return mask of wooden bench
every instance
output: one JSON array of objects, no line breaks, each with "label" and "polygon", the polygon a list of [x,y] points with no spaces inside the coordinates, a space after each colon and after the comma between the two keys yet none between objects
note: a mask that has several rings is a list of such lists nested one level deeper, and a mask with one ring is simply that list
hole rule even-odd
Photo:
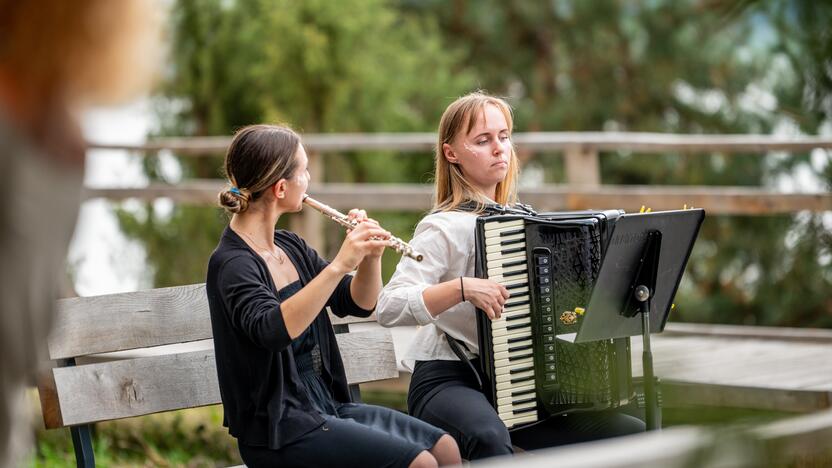
[{"label": "wooden bench", "polygon": [[[55,366],[39,379],[38,388],[46,429],[70,427],[78,467],[95,466],[90,433],[90,423],[221,403],[213,348],[211,340],[212,335],[205,286],[201,284],[111,295],[64,299],[59,301],[57,318],[48,342],[49,358],[55,361]],[[349,332],[350,323],[374,322],[376,317],[343,319],[331,315],[353,397],[360,398],[358,384],[397,377],[396,359],[390,331],[382,328]],[[182,343],[194,343],[190,350],[183,348]]]}]

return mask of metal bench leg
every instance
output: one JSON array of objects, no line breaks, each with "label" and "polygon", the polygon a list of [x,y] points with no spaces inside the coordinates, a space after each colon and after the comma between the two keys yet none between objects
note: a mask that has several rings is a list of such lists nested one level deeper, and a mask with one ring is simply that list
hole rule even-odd
[{"label": "metal bench leg", "polygon": [[70,430],[78,468],[94,468],[95,466],[94,454],[92,445],[91,436],[90,425],[70,426]]},{"label": "metal bench leg", "polygon": [[[77,468],[95,468],[95,463],[94,454],[92,446],[91,435],[91,426],[87,424],[69,427],[76,457]],[[75,366],[76,362],[74,358],[70,358],[59,361],[60,367],[66,367]]]}]

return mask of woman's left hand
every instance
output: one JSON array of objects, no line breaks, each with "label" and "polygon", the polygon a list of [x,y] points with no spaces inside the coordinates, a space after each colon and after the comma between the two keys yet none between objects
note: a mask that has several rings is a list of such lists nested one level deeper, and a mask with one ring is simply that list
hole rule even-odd
[{"label": "woman's left hand", "polygon": [[[366,222],[371,223],[376,226],[380,226],[378,222],[373,219],[368,217],[366,212],[367,211],[355,208],[348,212],[348,217],[350,221],[354,221],[358,223]],[[383,255],[385,247],[381,246],[372,248],[370,252],[365,256],[365,260],[367,258],[378,259]]]}]

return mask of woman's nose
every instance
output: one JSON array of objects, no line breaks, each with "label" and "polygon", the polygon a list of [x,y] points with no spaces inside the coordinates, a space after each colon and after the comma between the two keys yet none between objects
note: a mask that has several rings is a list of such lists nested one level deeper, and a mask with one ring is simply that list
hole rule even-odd
[{"label": "woman's nose", "polygon": [[505,150],[501,141],[497,140],[494,144],[493,146],[492,155],[495,156],[501,156],[504,152]]}]

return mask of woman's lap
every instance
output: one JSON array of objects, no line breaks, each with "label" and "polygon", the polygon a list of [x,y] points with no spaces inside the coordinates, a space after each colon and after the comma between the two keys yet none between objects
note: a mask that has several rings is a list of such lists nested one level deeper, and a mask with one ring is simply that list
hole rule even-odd
[{"label": "woman's lap", "polygon": [[411,383],[409,406],[413,415],[450,433],[458,443],[462,457],[471,460],[512,453],[512,445],[528,450],[600,439],[644,431],[644,423],[637,418],[615,411],[597,411],[556,416],[538,424],[509,432],[490,403],[469,374],[470,370],[459,362],[441,361],[422,361],[417,364]]},{"label": "woman's lap", "polygon": [[291,466],[316,466],[361,467],[371,466],[388,467],[408,466],[421,451],[430,449],[444,433],[426,423],[391,409],[377,406],[350,403],[338,406],[338,418],[327,416],[325,424],[297,440],[277,450],[260,447],[250,447],[240,443],[240,452],[246,465],[250,467]]}]

